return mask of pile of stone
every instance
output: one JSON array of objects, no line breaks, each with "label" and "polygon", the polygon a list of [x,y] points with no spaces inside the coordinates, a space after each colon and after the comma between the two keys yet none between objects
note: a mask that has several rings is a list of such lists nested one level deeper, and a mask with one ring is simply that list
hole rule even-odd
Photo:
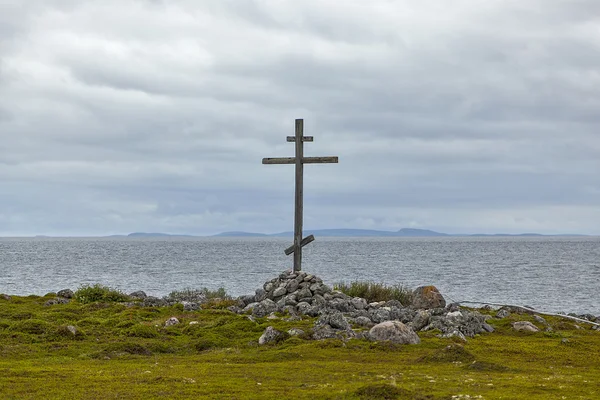
[{"label": "pile of stone", "polygon": [[418,288],[413,292],[412,304],[404,304],[396,300],[384,302],[369,302],[363,298],[349,296],[326,285],[320,278],[305,272],[296,273],[288,271],[268,281],[252,295],[241,296],[238,300],[238,304],[229,310],[242,314],[250,313],[255,317],[266,317],[277,312],[287,314],[292,319],[303,316],[318,317],[315,323],[312,335],[314,339],[336,338],[364,338],[376,340],[391,340],[400,343],[418,343],[418,337],[414,332],[438,329],[443,337],[455,336],[464,339],[485,332],[492,332],[493,328],[486,322],[486,316],[474,311],[459,309],[457,305],[451,304],[447,306],[444,298],[434,286],[426,286]]}]

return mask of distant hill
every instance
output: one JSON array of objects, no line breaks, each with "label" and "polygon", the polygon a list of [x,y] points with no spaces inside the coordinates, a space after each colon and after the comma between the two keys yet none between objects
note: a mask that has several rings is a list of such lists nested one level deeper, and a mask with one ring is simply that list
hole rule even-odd
[{"label": "distant hill", "polygon": [[215,237],[265,237],[270,235],[260,233],[256,233],[237,231],[232,231],[230,232],[225,232],[214,235],[212,236]]},{"label": "distant hill", "polygon": [[[404,228],[397,231],[385,231],[377,230],[355,229],[328,229],[312,230],[308,229],[304,231],[304,235],[313,234],[322,237],[429,237],[448,236],[448,234],[428,230],[408,228]],[[289,237],[293,236],[293,232],[284,232],[266,235],[261,233],[239,232],[225,232],[213,236],[224,237],[251,237],[256,236],[285,237]]]},{"label": "distant hill", "polygon": [[127,235],[127,237],[132,238],[141,238],[160,237],[193,237],[190,235],[170,234],[162,233],[152,233],[138,232],[134,232],[136,233],[131,233]]},{"label": "distant hill", "polygon": [[[496,234],[449,234],[425,229],[407,228],[403,228],[397,231],[368,230],[364,229],[324,229],[316,230],[304,229],[304,236],[311,234],[320,237],[539,237],[562,236],[587,236],[585,235],[572,234],[550,235],[546,235],[535,233],[511,234],[500,233]],[[254,233],[248,232],[225,232],[213,236],[222,237],[293,237],[293,232],[290,231],[271,234]]]}]

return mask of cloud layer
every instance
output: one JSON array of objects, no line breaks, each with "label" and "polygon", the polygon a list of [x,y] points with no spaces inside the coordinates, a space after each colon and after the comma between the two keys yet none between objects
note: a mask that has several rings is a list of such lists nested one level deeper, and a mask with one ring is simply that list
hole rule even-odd
[{"label": "cloud layer", "polygon": [[600,235],[600,113],[600,3],[594,0],[474,1],[375,1],[368,2],[244,0],[174,1],[7,1],[0,14],[0,235],[98,235],[139,231],[209,234],[230,230],[274,232],[293,228],[293,166],[261,166],[262,157],[293,156],[293,147],[284,137],[293,134],[294,118],[305,118],[305,132],[316,140],[306,145],[306,155],[338,155],[339,165],[308,165],[305,170],[305,227],[314,228],[357,227],[383,229],[418,227],[457,232],[576,232]]}]

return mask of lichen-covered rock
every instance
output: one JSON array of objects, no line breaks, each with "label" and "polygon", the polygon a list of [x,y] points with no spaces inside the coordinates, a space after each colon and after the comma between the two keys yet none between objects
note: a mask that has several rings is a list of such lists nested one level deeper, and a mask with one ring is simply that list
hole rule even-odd
[{"label": "lichen-covered rock", "polygon": [[443,308],[446,306],[446,302],[444,298],[437,288],[432,285],[427,286],[421,286],[414,290],[413,295],[412,306],[417,309],[422,309]]},{"label": "lichen-covered rock", "polygon": [[497,311],[496,316],[496,317],[501,319],[510,316],[510,312],[505,308],[501,308],[501,309]]},{"label": "lichen-covered rock", "polygon": [[252,310],[252,315],[256,317],[265,317],[271,313],[277,311],[278,307],[276,303],[272,300],[267,298],[255,305]]},{"label": "lichen-covered rock", "polygon": [[2,294],[1,293],[0,298],[4,300],[9,301],[13,298],[12,297],[6,294]]},{"label": "lichen-covered rock", "polygon": [[264,289],[260,288],[258,288],[255,292],[255,301],[259,303],[267,298],[267,293]]},{"label": "lichen-covered rock", "polygon": [[385,308],[376,308],[378,309],[373,309],[369,310],[369,315],[371,320],[375,323],[379,323],[390,320],[390,310]]},{"label": "lichen-covered rock", "polygon": [[74,292],[70,289],[64,289],[57,292],[57,296],[60,297],[68,299],[70,299],[74,297]]},{"label": "lichen-covered rock", "polygon": [[530,322],[528,321],[517,321],[519,322],[514,322],[512,325],[514,330],[518,331],[533,332],[538,332],[541,330],[538,328]]},{"label": "lichen-covered rock", "polygon": [[408,326],[398,321],[386,321],[376,325],[369,330],[369,337],[374,341],[389,341],[398,344],[420,344],[420,339],[416,333]]},{"label": "lichen-covered rock", "polygon": [[66,326],[67,331],[68,331],[74,336],[76,336],[78,334],[78,330],[75,326],[71,325],[67,325],[69,326]]},{"label": "lichen-covered rock", "polygon": [[291,336],[297,336],[304,335],[305,333],[305,331],[301,329],[297,328],[292,328],[286,332]]},{"label": "lichen-covered rock", "polygon": [[240,303],[240,307],[243,308],[247,306],[249,304],[256,302],[255,297],[255,295],[242,295],[244,296],[240,296],[238,299]]},{"label": "lichen-covered rock", "polygon": [[176,325],[180,324],[180,323],[179,319],[175,317],[171,317],[165,322],[165,326],[167,327]]},{"label": "lichen-covered rock", "polygon": [[271,326],[268,326],[260,337],[258,341],[259,345],[265,345],[267,344],[276,342],[281,339],[283,335],[282,333]]},{"label": "lichen-covered rock", "polygon": [[411,328],[415,331],[419,331],[428,325],[431,317],[431,313],[427,310],[418,310],[412,321],[410,323]]},{"label": "lichen-covered rock", "polygon": [[182,301],[181,304],[183,305],[184,309],[184,311],[193,311],[200,310],[201,308],[199,304],[195,302]]},{"label": "lichen-covered rock", "polygon": [[158,307],[165,306],[169,303],[166,300],[162,299],[152,296],[147,296],[147,297],[143,299],[142,304],[144,307]]}]

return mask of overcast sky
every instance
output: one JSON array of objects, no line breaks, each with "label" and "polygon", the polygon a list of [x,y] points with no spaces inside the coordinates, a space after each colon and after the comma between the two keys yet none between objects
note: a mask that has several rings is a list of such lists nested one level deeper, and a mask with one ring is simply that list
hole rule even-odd
[{"label": "overcast sky", "polygon": [[260,164],[263,157],[293,157],[294,145],[284,138],[294,133],[294,118],[305,118],[305,133],[316,139],[304,147],[306,156],[339,156],[340,163],[305,166],[305,228],[358,228],[396,230],[407,226],[459,233],[523,232],[600,234],[600,2],[596,0],[381,0],[359,1],[310,0],[300,1],[269,0],[137,1],[115,0],[1,0],[0,5],[0,236],[37,235],[101,235],[148,231],[205,235],[234,230],[276,232],[293,229],[294,166]]}]

